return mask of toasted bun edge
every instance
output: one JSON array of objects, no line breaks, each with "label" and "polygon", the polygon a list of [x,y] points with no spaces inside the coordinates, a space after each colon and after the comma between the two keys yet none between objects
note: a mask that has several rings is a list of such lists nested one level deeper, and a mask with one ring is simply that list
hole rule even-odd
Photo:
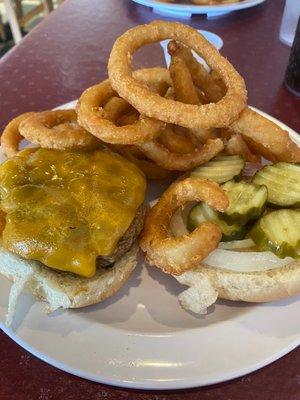
[{"label": "toasted bun edge", "polygon": [[0,273],[5,276],[14,283],[11,290],[9,300],[7,320],[11,323],[15,309],[18,296],[24,288],[33,294],[36,299],[44,301],[48,303],[47,311],[52,311],[58,308],[79,308],[98,303],[106,299],[116,293],[125,283],[137,264],[138,246],[136,242],[128,252],[115,262],[114,266],[106,269],[98,268],[95,275],[91,278],[85,278],[69,273],[56,271],[34,261],[24,259],[0,247]]},{"label": "toasted bun edge", "polygon": [[195,269],[186,272],[181,275],[175,277],[179,282],[190,287],[179,295],[179,299],[183,307],[198,313],[205,312],[208,306],[214,303],[217,298],[236,301],[255,302],[267,302],[291,297],[300,293],[300,260],[296,260],[281,268],[258,272],[236,272],[214,268],[202,265]]}]

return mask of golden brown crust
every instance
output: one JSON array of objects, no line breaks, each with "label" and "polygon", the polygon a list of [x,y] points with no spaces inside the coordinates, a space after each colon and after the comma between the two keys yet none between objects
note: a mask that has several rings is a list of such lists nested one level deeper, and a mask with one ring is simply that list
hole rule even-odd
[{"label": "golden brown crust", "polygon": [[[108,71],[111,84],[121,97],[125,99],[138,110],[141,114],[167,122],[190,128],[204,128],[228,126],[231,122],[235,120],[246,105],[247,95],[244,80],[227,60],[201,35],[194,29],[183,24],[163,21],[155,21],[149,24],[138,26],[129,30],[117,39],[113,47],[108,64]],[[201,106],[181,103],[170,99],[166,99],[151,91],[144,85],[133,77],[131,67],[131,55],[143,45],[165,39],[178,39],[205,59],[212,69],[217,71],[222,77],[227,89],[223,98],[217,104],[209,103]]]},{"label": "golden brown crust", "polygon": [[[189,48],[185,46],[180,42],[172,40],[168,45],[168,51],[170,55],[175,55],[180,57],[184,61],[190,72],[194,84],[204,92],[205,97],[208,101],[206,102],[217,102],[223,97],[226,90],[222,90],[218,83],[221,81],[222,82],[220,75],[218,81],[214,80],[212,75],[207,71],[203,65],[196,60]],[[214,75],[217,73],[214,71]]]},{"label": "golden brown crust", "polygon": [[171,152],[162,144],[157,141],[142,143],[139,147],[146,156],[165,169],[179,171],[186,171],[207,162],[216,156],[224,149],[224,145],[221,139],[217,138],[218,139],[208,139],[202,147],[195,147],[194,151],[185,154]]},{"label": "golden brown crust", "polygon": [[207,255],[217,247],[222,235],[218,226],[210,221],[206,221],[201,224],[190,234],[178,237],[172,237],[168,229],[172,217],[177,209],[184,206],[187,202],[196,201],[205,201],[214,208],[220,211],[225,210],[228,206],[228,201],[227,197],[217,183],[208,180],[190,177],[181,181],[177,180],[164,192],[162,196],[152,209],[147,213],[140,245],[142,249],[146,254],[146,259],[150,264],[161,268],[164,272],[178,275],[189,269],[196,267]]},{"label": "golden brown crust", "polygon": [[229,127],[236,133],[240,133],[249,145],[255,149],[259,154],[272,161],[300,162],[300,148],[291,139],[288,132],[281,128],[275,123],[251,109],[248,107],[240,114],[239,118]]},{"label": "golden brown crust", "polygon": [[[78,120],[81,125],[95,136],[107,143],[128,145],[141,143],[147,140],[151,140],[158,136],[165,124],[161,121],[148,118],[140,115],[137,121],[130,125],[117,126],[115,123],[108,119],[104,108],[105,104],[110,98],[116,94],[112,88],[108,79],[85,90],[82,94],[77,105]],[[148,69],[142,69],[134,72],[134,77],[140,80],[140,84],[148,88],[147,83],[150,87],[151,84],[166,83],[170,82],[169,72],[163,68],[152,68]],[[128,105],[129,109],[132,106]]]},{"label": "golden brown crust", "polygon": [[6,156],[8,157],[12,157],[18,153],[19,149],[20,142],[24,139],[19,130],[20,123],[34,114],[34,112],[28,112],[22,114],[11,120],[5,128],[2,134],[1,139],[1,145]]},{"label": "golden brown crust", "polygon": [[71,109],[69,110],[60,110],[46,111],[35,113],[24,120],[20,123],[19,128],[21,135],[29,141],[34,144],[45,148],[60,149],[85,148],[92,148],[99,145],[99,140],[77,124],[77,115],[75,111]]}]

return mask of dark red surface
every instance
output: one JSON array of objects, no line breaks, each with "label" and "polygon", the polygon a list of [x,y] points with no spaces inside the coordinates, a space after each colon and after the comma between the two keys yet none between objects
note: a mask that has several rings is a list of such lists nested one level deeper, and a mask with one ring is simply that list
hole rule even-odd
[{"label": "dark red surface", "polygon": [[[115,38],[131,26],[160,18],[148,8],[137,5],[128,0],[66,0],[60,8],[28,35],[22,43],[0,60],[0,95],[1,103],[0,120],[1,128],[14,116],[24,111],[48,109],[78,97],[82,90],[106,76],[106,67],[108,55]],[[26,352],[1,332],[0,351],[0,400],[6,400],[97,399],[129,399],[162,400],[166,399],[255,400],[300,400],[300,352],[299,348],[275,363],[243,378],[215,386],[178,392],[146,392],[117,389],[79,379],[49,366]],[[300,132],[300,99],[293,96],[282,85],[290,49],[279,42],[279,27],[284,4],[284,0],[268,0],[259,6],[218,19],[207,21],[205,17],[193,17],[191,24],[196,27],[212,31],[220,35],[224,41],[223,54],[228,57],[245,78],[249,93],[249,103],[278,118]],[[137,55],[136,66],[162,65],[163,57],[157,44]]]}]

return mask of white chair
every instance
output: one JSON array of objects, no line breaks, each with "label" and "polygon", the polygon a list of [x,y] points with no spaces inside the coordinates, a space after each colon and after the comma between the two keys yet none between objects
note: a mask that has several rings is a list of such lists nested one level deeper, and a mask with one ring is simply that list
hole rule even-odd
[{"label": "white chair", "polygon": [[3,0],[5,7],[6,12],[9,25],[12,33],[13,39],[16,44],[21,41],[22,37],[21,28],[25,27],[25,24],[37,15],[43,12],[46,17],[53,9],[53,4],[52,0],[41,0],[41,3],[25,14],[23,13],[22,4],[22,0]]},{"label": "white chair", "polygon": [[5,30],[2,19],[1,14],[0,17],[0,37],[3,42],[7,41],[6,40],[6,35]]}]

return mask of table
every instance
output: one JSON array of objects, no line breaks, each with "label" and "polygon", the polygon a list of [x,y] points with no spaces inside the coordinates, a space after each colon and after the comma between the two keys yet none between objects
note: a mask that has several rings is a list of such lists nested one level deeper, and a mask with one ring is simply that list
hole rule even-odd
[{"label": "table", "polygon": [[[1,101],[0,120],[1,130],[13,116],[26,111],[51,108],[78,97],[82,90],[106,77],[106,65],[110,49],[116,37],[130,27],[159,18],[148,8],[137,5],[128,0],[67,0],[20,43],[0,61],[0,95]],[[273,364],[247,376],[230,382],[209,387],[175,392],[146,392],[112,388],[80,379],[49,366],[23,350],[1,332],[0,337],[0,400],[15,400],[88,399],[183,400],[192,399],[215,400],[219,399],[234,400],[298,400],[300,396],[300,347]],[[224,41],[223,54],[228,57],[245,78],[249,92],[249,103],[278,118],[294,129],[300,131],[300,99],[293,96],[282,85],[290,49],[278,41],[279,27],[284,4],[284,0],[268,0],[255,8],[237,12],[225,17],[208,21],[203,17],[193,17],[190,23],[195,27],[212,31],[220,35]],[[142,52],[136,56],[136,66],[163,65],[163,58],[158,45],[153,45],[147,52],[147,56]]]}]

